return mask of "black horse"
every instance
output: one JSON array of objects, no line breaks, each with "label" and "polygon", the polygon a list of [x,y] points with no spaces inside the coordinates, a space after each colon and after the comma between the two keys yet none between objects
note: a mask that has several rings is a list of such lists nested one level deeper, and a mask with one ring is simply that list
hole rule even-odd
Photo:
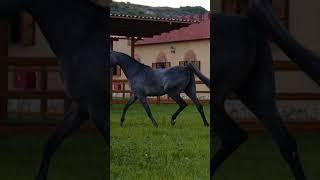
[{"label": "black horse", "polygon": [[[108,22],[109,12],[109,8],[103,8],[87,0],[1,0],[0,5],[0,14],[1,18],[9,18],[12,14],[22,10],[28,11],[37,22],[55,54],[59,59],[59,63],[61,67],[62,75],[66,88],[68,96],[72,99],[72,104],[61,123],[50,137],[44,149],[41,166],[38,173],[36,180],[46,180],[51,158],[63,140],[86,121],[90,118],[94,121],[96,126],[104,138],[105,142],[108,146],[110,142],[109,137],[109,90],[108,86],[109,80],[109,61]],[[109,147],[106,149],[109,157]],[[108,176],[110,175],[108,166],[107,170]]]},{"label": "black horse", "polygon": [[299,157],[298,148],[295,140],[288,131],[277,109],[274,96],[275,89],[274,80],[274,73],[272,67],[272,57],[269,42],[269,36],[271,36],[274,42],[305,72],[318,84],[320,84],[320,59],[311,52],[305,49],[280,25],[280,21],[275,15],[270,0],[251,0],[249,4],[247,16],[243,17],[235,16],[212,15],[212,40],[211,51],[213,63],[211,63],[211,77],[213,89],[211,109],[213,120],[211,123],[214,134],[221,139],[221,144],[220,148],[214,147],[210,149],[216,149],[215,154],[211,160],[211,179],[217,169],[241,144],[247,140],[247,133],[239,127],[229,116],[225,110],[224,104],[227,97],[234,92],[240,97],[241,102],[258,117],[271,134],[275,142],[278,146],[283,157],[287,161],[296,180],[305,180],[306,178]]},{"label": "black horse", "polygon": [[177,66],[169,68],[163,69],[157,69],[155,70],[148,66],[141,63],[127,55],[119,52],[111,51],[110,56],[110,66],[119,65],[123,71],[129,82],[129,85],[133,94],[125,106],[122,115],[120,125],[122,126],[124,122],[126,113],[129,107],[138,99],[139,99],[153,124],[156,128],[158,126],[150,110],[149,106],[147,102],[147,96],[161,96],[167,94],[179,105],[179,109],[174,113],[171,119],[171,123],[173,126],[176,122],[176,119],[179,114],[188,104],[181,98],[180,93],[185,92],[188,97],[192,100],[201,116],[205,126],[209,126],[204,114],[202,105],[200,103],[196,95],[196,87],[194,74],[198,76],[208,87],[210,87],[210,83],[209,79],[204,76],[194,64],[188,62],[187,66]]}]

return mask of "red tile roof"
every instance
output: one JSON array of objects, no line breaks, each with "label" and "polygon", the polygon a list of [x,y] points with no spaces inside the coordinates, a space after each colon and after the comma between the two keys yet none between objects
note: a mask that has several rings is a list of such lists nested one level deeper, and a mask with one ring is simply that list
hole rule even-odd
[{"label": "red tile roof", "polygon": [[[112,35],[132,37],[148,37],[150,38],[156,35],[160,35],[162,33],[171,31],[175,29],[179,29],[183,27],[186,27],[194,23],[200,22],[191,18],[188,19],[184,18],[166,18],[156,17],[138,16],[134,16],[122,14],[110,14],[111,25],[110,34]],[[142,26],[145,29],[141,29]]]},{"label": "red tile roof", "polygon": [[146,16],[136,16],[124,14],[118,14],[110,13],[110,17],[113,18],[119,18],[132,19],[136,19],[143,20],[141,19],[150,20],[160,21],[177,22],[184,22],[189,23],[187,22],[193,23],[200,22],[196,19],[190,18],[183,18],[185,17],[177,18],[168,18],[162,17]]},{"label": "red tile roof", "polygon": [[209,39],[210,37],[210,17],[209,13],[205,13],[207,14],[200,15],[193,17],[184,17],[187,19],[195,19],[199,21],[199,23],[195,23],[190,25],[186,27],[180,28],[181,29],[171,31],[167,33],[163,33],[159,35],[154,36],[151,38],[145,38],[136,42],[135,45],[140,46],[138,45],[154,44],[172,42],[187,41],[198,40]]}]

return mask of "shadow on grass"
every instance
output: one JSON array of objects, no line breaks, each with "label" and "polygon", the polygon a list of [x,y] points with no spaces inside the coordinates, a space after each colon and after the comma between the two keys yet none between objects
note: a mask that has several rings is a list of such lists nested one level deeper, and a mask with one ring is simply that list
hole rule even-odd
[{"label": "shadow on grass", "polygon": [[[53,158],[49,172],[49,176],[48,180],[53,180],[57,179],[62,180],[77,180],[100,179],[105,179],[106,172],[105,169],[107,166],[108,161],[104,142],[101,136],[95,133],[87,134],[81,134],[77,133],[66,140]],[[47,139],[47,136],[39,135],[15,135],[17,136],[4,137],[0,137],[0,157],[1,161],[0,166],[1,171],[0,176],[0,180],[33,180],[40,164],[42,149]]]},{"label": "shadow on grass", "polygon": [[[240,179],[257,180],[255,179],[264,180],[290,180],[294,179],[290,172],[289,167],[282,158],[277,148],[270,137],[268,133],[259,133],[257,134],[250,134],[249,140],[238,149],[221,167],[216,173],[215,179],[220,180],[229,180]],[[301,159],[305,170],[306,175],[309,180],[318,180],[320,176],[319,166],[320,158],[319,154],[320,150],[320,133],[297,133],[293,135],[296,137],[300,152]]]}]

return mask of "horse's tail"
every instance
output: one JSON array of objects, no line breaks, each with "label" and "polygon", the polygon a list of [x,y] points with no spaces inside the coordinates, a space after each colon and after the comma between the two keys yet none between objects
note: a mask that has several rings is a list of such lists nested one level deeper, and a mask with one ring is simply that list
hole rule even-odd
[{"label": "horse's tail", "polygon": [[200,71],[197,66],[192,63],[188,62],[186,66],[202,81],[210,90],[210,79],[204,76]]},{"label": "horse's tail", "polygon": [[271,4],[270,0],[253,0],[251,4],[249,9],[248,14],[249,19],[253,19],[255,24],[257,24],[259,28],[260,26],[262,31],[266,31],[267,33],[271,33],[273,39],[276,43],[292,61],[298,65],[305,73],[319,85],[320,85],[320,58],[310,51],[311,50],[306,49],[293,38],[281,24],[280,21],[275,14],[274,10]]}]

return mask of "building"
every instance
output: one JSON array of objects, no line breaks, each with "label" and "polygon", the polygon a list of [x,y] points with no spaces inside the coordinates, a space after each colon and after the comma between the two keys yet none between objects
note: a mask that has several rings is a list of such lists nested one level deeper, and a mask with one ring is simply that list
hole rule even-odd
[{"label": "building", "polygon": [[[59,113],[60,115],[68,108],[69,101],[64,92],[64,87],[61,81],[59,69],[57,65],[58,61],[48,44],[40,29],[30,14],[24,12],[19,12],[11,19],[7,21],[0,21],[0,53],[1,73],[0,82],[4,85],[0,87],[0,115],[4,121],[9,113],[15,115],[19,112],[19,114],[39,114],[40,111],[42,117],[52,113]],[[126,15],[116,15],[110,14],[111,24],[110,33],[113,35],[124,36],[133,39],[148,37],[175,29],[188,26],[196,21],[190,20],[186,20],[165,18],[145,17],[133,17]],[[141,27],[145,27],[147,30],[141,31]],[[132,47],[130,50],[133,51]]]},{"label": "building", "polygon": [[[135,51],[134,56],[140,62],[154,68],[165,68],[182,65],[189,61],[193,62],[198,66],[200,70],[205,76],[210,77],[210,18],[209,13],[201,15],[198,15],[194,17],[184,17],[187,19],[194,19],[200,22],[183,28],[160,34],[150,38],[144,38],[135,42],[134,47]],[[131,45],[130,40],[120,39],[117,41],[113,42],[113,49],[130,55],[130,47]],[[119,69],[114,71],[114,79],[127,79]],[[198,93],[198,97],[202,99],[210,99],[210,93]],[[208,91],[208,88],[201,84],[197,84],[197,91]],[[114,84],[114,89],[122,89],[121,83]]]}]

